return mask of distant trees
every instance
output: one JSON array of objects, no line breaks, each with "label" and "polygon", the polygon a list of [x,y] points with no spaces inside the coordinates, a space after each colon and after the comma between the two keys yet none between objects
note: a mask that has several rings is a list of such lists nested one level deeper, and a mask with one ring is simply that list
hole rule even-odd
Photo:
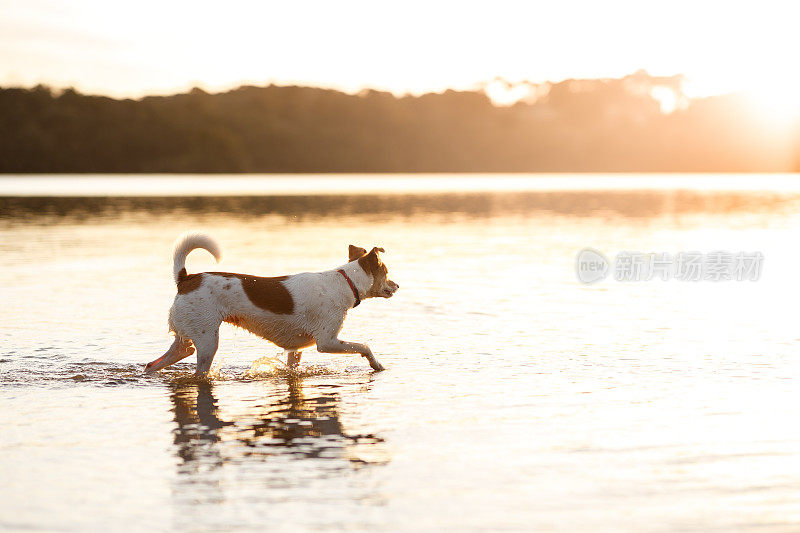
[{"label": "distant trees", "polygon": [[374,90],[355,95],[311,87],[244,87],[213,95],[198,89],[172,96],[122,100],[80,94],[71,89],[58,93],[46,87],[0,89],[0,172],[359,172],[600,171],[788,171],[800,167],[800,137],[773,128],[733,95],[689,100],[680,92],[680,77],[656,78],[640,72],[620,79],[572,80],[537,87],[537,99],[503,107],[495,106],[483,92],[456,92],[399,97]]}]

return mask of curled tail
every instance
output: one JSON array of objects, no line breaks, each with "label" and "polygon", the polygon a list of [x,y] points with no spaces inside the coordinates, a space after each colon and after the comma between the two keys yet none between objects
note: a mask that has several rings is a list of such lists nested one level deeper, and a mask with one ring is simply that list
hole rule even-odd
[{"label": "curled tail", "polygon": [[185,265],[186,258],[191,251],[198,248],[204,249],[211,253],[215,258],[218,263],[221,259],[222,255],[222,251],[219,245],[213,238],[206,234],[200,233],[184,233],[176,241],[173,254],[173,277],[176,284],[187,276]]}]

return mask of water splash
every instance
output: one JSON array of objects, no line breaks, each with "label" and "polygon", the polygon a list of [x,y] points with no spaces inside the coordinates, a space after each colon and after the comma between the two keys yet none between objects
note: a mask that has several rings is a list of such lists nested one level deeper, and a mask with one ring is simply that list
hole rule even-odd
[{"label": "water splash", "polygon": [[276,357],[265,356],[254,361],[249,369],[244,373],[243,378],[248,379],[259,379],[279,377],[305,377],[312,376],[333,375],[347,372],[347,369],[332,365],[316,365],[302,364],[295,368],[290,368],[281,360]]}]

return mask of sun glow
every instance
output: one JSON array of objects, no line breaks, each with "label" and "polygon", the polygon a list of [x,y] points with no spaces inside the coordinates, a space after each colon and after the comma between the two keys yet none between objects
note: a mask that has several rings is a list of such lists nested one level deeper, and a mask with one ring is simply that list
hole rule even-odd
[{"label": "sun glow", "polygon": [[766,120],[772,125],[778,127],[793,127],[800,119],[800,90],[797,85],[780,85],[753,89],[745,91],[745,95],[757,114]]},{"label": "sun glow", "polygon": [[[178,0],[167,3],[143,0],[119,17],[117,4],[91,0],[57,3],[40,0],[21,2],[0,0],[0,85],[32,86],[40,82],[58,87],[72,86],[84,92],[123,96],[176,92],[196,86],[212,91],[228,89],[244,83],[260,85],[272,83],[326,86],[356,92],[365,87],[388,90],[396,94],[473,88],[496,78],[537,83],[575,78],[621,77],[643,68],[655,76],[681,74],[707,87],[714,85],[716,94],[742,90],[749,80],[767,80],[791,74],[794,50],[800,49],[800,35],[796,30],[797,8],[787,1],[763,0],[758,6],[726,4],[722,20],[719,4],[676,0],[666,5],[620,0],[601,3],[579,0],[549,4],[546,9],[537,4],[501,0],[492,4],[418,1],[377,3],[367,1],[267,3],[249,0],[223,5]],[[664,93],[659,100],[666,110],[678,104]],[[763,100],[769,108],[778,102],[768,94]]]}]

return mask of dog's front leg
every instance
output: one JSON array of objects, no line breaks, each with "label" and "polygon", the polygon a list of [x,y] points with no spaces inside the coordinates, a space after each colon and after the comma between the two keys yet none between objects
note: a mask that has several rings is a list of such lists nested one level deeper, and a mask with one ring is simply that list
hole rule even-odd
[{"label": "dog's front leg", "polygon": [[376,371],[381,371],[385,370],[382,364],[377,360],[368,346],[364,344],[341,340],[336,337],[331,339],[317,339],[316,342],[318,351],[324,353],[358,353],[367,359],[372,369]]}]

